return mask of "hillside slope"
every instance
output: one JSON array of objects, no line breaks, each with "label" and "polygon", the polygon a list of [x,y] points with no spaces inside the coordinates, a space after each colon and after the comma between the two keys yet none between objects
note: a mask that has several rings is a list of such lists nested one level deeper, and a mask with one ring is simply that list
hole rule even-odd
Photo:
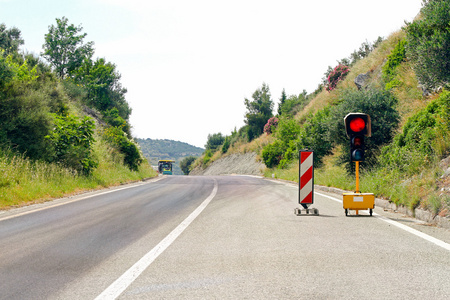
[{"label": "hillside slope", "polygon": [[80,33],[82,27],[69,24],[66,17],[56,20],[56,25],[49,26],[49,33],[45,35],[44,54],[37,56],[20,50],[20,46],[25,43],[18,28],[9,28],[4,24],[0,24],[0,127],[0,168],[3,174],[0,180],[0,209],[32,202],[37,202],[76,193],[156,176],[156,173],[144,159],[131,135],[131,128],[129,121],[131,110],[125,97],[126,89],[122,87],[119,74],[114,64],[102,58],[93,59],[94,50],[92,42],[83,43],[83,38],[87,35]]},{"label": "hillside slope", "polygon": [[[244,127],[228,136],[230,143],[227,149],[203,156],[193,164],[195,168],[206,168],[214,162],[233,153],[253,152],[266,166],[265,174],[298,182],[298,151],[307,148],[315,150],[315,182],[320,185],[337,187],[346,190],[355,190],[354,166],[349,161],[349,141],[345,133],[343,117],[350,112],[364,112],[372,116],[372,137],[366,139],[366,160],[362,163],[361,188],[363,192],[372,192],[379,196],[413,211],[418,207],[429,210],[433,215],[450,216],[450,172],[448,164],[450,152],[450,93],[445,90],[449,87],[450,78],[440,74],[440,85],[431,87],[436,80],[431,74],[441,67],[445,75],[445,64],[429,67],[427,73],[423,73],[424,66],[418,64],[412,53],[416,51],[427,51],[427,47],[435,43],[436,47],[443,47],[439,53],[433,51],[433,55],[448,55],[447,42],[450,46],[450,31],[444,26],[440,38],[447,39],[439,43],[426,41],[419,48],[414,38],[427,35],[410,35],[411,28],[423,26],[438,19],[426,16],[441,13],[440,8],[427,11],[427,7],[436,3],[428,1],[422,16],[417,18],[413,25],[409,25],[372,47],[368,45],[364,56],[357,60],[342,59],[336,68],[329,68],[326,81],[313,93],[303,97],[292,95],[282,99],[303,99],[293,110],[291,115],[279,108],[276,123],[271,130],[248,142]],[[448,10],[444,9],[442,19],[445,20]],[[450,1],[442,1],[443,5],[450,6]],[[427,76],[435,79],[427,82]],[[440,26],[431,24],[434,29]]]},{"label": "hillside slope", "polygon": [[137,138],[136,140],[139,145],[141,150],[144,155],[149,161],[152,166],[157,166],[159,160],[175,160],[175,163],[173,165],[174,175],[184,175],[180,168],[180,161],[184,158],[189,156],[198,157],[203,153],[204,149],[199,147],[194,146],[186,143],[177,141],[165,139],[141,139]]}]

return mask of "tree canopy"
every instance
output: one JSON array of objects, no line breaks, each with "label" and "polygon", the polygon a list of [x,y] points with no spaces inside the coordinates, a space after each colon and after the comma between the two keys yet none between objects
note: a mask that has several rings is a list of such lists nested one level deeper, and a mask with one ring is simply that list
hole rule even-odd
[{"label": "tree canopy", "polygon": [[43,57],[47,59],[53,67],[60,78],[65,78],[78,68],[79,68],[85,58],[91,58],[94,52],[93,46],[93,42],[84,43],[83,41],[87,34],[85,33],[81,33],[82,29],[81,25],[77,26],[68,23],[68,19],[64,17],[60,19],[56,18],[57,26],[53,25],[49,26],[49,33],[45,35],[45,40]]},{"label": "tree canopy", "polygon": [[263,133],[264,127],[268,120],[273,116],[273,112],[272,112],[274,104],[271,98],[270,90],[267,84],[263,83],[261,88],[259,88],[254,92],[252,96],[253,100],[245,99],[245,104],[247,111],[244,122],[248,125],[247,131],[249,142]]},{"label": "tree canopy", "polygon": [[1,24],[0,25],[0,47],[4,50],[6,54],[10,54],[18,51],[19,46],[24,44],[24,41],[21,36],[21,32],[18,28],[14,27],[7,29],[5,24],[3,23]]}]

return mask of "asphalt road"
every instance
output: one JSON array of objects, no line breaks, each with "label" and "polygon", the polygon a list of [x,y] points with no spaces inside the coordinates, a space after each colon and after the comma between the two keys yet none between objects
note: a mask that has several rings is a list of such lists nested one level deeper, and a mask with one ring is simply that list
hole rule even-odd
[{"label": "asphalt road", "polygon": [[[298,189],[295,185],[247,176],[229,176],[201,177],[169,176],[157,180],[79,196],[0,213],[0,299],[189,299],[450,299],[450,231],[432,227],[399,215],[387,213],[377,208],[373,217],[363,214],[346,217],[338,196],[321,192],[316,194],[314,207],[319,208],[320,216],[296,216]],[[407,225],[412,231],[405,230],[401,225]]]}]

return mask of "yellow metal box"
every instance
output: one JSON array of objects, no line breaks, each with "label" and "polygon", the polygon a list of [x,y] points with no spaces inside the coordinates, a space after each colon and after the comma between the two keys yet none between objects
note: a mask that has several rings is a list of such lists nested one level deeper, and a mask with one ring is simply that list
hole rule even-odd
[{"label": "yellow metal box", "polygon": [[372,215],[372,209],[374,208],[375,198],[373,193],[343,193],[343,207],[345,210],[346,215],[348,214],[348,210],[356,210],[358,215],[358,210],[367,210],[367,208],[370,212],[370,215]]}]

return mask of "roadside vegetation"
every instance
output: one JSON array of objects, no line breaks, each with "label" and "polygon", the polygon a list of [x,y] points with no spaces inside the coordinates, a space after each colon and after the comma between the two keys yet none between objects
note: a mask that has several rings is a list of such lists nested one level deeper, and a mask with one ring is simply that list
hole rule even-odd
[{"label": "roadside vegetation", "polygon": [[82,27],[69,24],[68,18],[56,19],[56,25],[51,25],[45,37],[42,56],[37,56],[22,52],[19,47],[25,43],[19,29],[0,24],[0,116],[2,120],[0,124],[0,169],[2,173],[0,181],[0,208],[42,201],[87,190],[104,187],[155,176],[155,172],[144,159],[130,132],[129,117],[132,111],[125,98],[126,89],[121,86],[120,77],[115,65],[102,58],[93,59],[94,50],[92,42],[85,42],[86,33],[82,33]]},{"label": "roadside vegetation", "polygon": [[372,136],[366,139],[365,161],[361,165],[361,190],[413,209],[420,206],[442,216],[450,216],[450,198],[449,177],[442,176],[448,165],[441,162],[450,155],[450,43],[450,0],[429,0],[423,2],[423,8],[415,20],[385,39],[379,38],[372,43],[366,42],[358,49],[326,71],[323,81],[313,93],[287,96],[283,89],[276,115],[272,113],[274,104],[268,84],[264,83],[253,95],[253,100],[244,99],[244,103],[248,111],[245,117],[245,126],[223,137],[223,144],[211,138],[217,134],[208,136],[208,143],[216,143],[214,149],[207,149],[202,157],[193,162],[190,168],[205,168],[213,161],[229,153],[256,152],[267,167],[264,176],[298,181],[298,152],[302,149],[314,149],[315,183],[350,190],[355,190],[354,166],[350,163],[349,142],[345,132],[343,119],[349,112],[361,112],[369,114],[372,120]]}]

